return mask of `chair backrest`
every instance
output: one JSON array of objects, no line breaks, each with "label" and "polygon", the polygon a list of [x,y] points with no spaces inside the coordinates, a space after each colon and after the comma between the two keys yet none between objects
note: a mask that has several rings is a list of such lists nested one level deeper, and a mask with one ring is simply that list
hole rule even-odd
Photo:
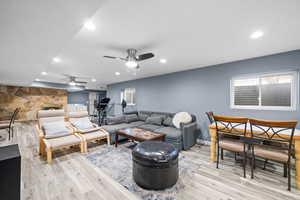
[{"label": "chair backrest", "polygon": [[10,120],[9,127],[11,127],[13,125],[17,115],[19,112],[20,108],[16,108],[14,111],[12,116]]},{"label": "chair backrest", "polygon": [[295,128],[297,124],[297,121],[270,121],[253,119],[249,119],[251,131],[251,136],[257,138],[268,141],[283,143],[292,143],[292,141],[294,134]]},{"label": "chair backrest", "polygon": [[222,134],[237,135],[241,135],[241,136],[245,135],[247,126],[248,118],[242,117],[232,117],[216,115],[213,115],[213,118],[215,122],[217,132],[218,136],[221,132]]},{"label": "chair backrest", "polygon": [[73,123],[84,118],[88,118],[89,116],[88,112],[86,110],[84,111],[76,111],[68,112],[67,115],[69,119],[70,122]]},{"label": "chair backrest", "polygon": [[213,113],[211,110],[210,112],[206,112],[206,114],[209,120],[210,124],[212,124],[214,122]]},{"label": "chair backrest", "polygon": [[65,112],[62,108],[61,110],[39,110],[37,114],[37,117],[39,124],[40,129],[42,127],[44,123],[55,122],[65,122]]}]

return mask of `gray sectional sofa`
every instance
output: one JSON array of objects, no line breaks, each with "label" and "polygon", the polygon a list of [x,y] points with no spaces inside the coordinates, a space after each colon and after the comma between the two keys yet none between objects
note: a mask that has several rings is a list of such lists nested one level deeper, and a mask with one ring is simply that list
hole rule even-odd
[{"label": "gray sectional sofa", "polygon": [[[181,123],[179,130],[173,125],[172,120],[174,113],[153,112],[149,111],[141,111],[137,112],[133,112],[127,113],[121,116],[107,117],[106,125],[102,126],[110,135],[112,143],[115,139],[115,134],[118,129],[133,127],[138,127],[144,129],[162,133],[166,134],[165,141],[172,144],[179,150],[186,150],[193,146],[196,142],[197,136],[197,132],[196,130],[197,126],[196,121],[196,117],[192,114],[192,122],[187,124]],[[126,139],[123,137],[119,137],[119,140]]]}]

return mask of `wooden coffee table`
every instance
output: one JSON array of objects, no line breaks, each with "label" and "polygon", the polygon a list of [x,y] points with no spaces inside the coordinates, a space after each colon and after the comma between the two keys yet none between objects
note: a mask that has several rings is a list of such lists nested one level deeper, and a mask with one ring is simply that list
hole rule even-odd
[{"label": "wooden coffee table", "polygon": [[151,141],[155,140],[164,141],[165,139],[165,134],[155,132],[138,128],[124,128],[126,129],[121,129],[116,131],[115,138],[115,147],[117,147],[118,143],[118,136],[121,135],[127,137],[127,138],[132,140],[141,142],[146,141]]}]

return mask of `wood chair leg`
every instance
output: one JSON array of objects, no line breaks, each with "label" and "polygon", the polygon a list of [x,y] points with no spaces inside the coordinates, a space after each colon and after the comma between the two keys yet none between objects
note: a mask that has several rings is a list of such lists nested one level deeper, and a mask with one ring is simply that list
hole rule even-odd
[{"label": "wood chair leg", "polygon": [[218,144],[217,147],[217,159],[216,168],[219,168],[219,159],[220,149]]},{"label": "wood chair leg", "polygon": [[110,135],[108,133],[107,140],[107,145],[110,146],[111,144]]},{"label": "wood chair leg", "polygon": [[255,160],[254,149],[254,148],[255,147],[251,146],[251,152],[252,156],[251,160],[252,158],[251,163],[251,179],[255,178],[254,177]]},{"label": "wood chair leg", "polygon": [[51,148],[47,148],[47,160],[48,164],[51,164],[52,162],[52,149]]},{"label": "wood chair leg", "polygon": [[41,140],[40,139],[39,150],[39,155],[43,157],[46,155],[46,147],[43,141]]},{"label": "wood chair leg", "polygon": [[288,178],[288,191],[292,190],[291,189],[291,167],[290,162],[289,160],[287,164]]},{"label": "wood chair leg", "polygon": [[88,151],[88,144],[86,140],[85,145],[84,152],[87,153]]},{"label": "wood chair leg", "polygon": [[265,159],[263,169],[264,171],[266,169],[266,165],[268,161],[268,159]]},{"label": "wood chair leg", "polygon": [[81,153],[85,153],[87,148],[86,145],[86,141],[82,142],[80,144],[80,151]]},{"label": "wood chair leg", "polygon": [[224,160],[224,151],[222,147],[221,150],[221,160]]},{"label": "wood chair leg", "polygon": [[287,177],[287,164],[285,162],[283,165],[284,170],[284,174],[283,177]]},{"label": "wood chair leg", "polygon": [[244,155],[243,164],[243,168],[244,178],[246,178],[246,170],[247,156],[245,149],[244,151]]}]

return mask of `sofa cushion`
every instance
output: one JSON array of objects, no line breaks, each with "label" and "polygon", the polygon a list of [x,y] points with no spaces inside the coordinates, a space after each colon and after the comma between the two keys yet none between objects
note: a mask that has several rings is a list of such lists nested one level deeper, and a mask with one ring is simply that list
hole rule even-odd
[{"label": "sofa cushion", "polygon": [[135,114],[127,114],[129,115],[125,115],[126,122],[129,123],[134,122],[139,120],[137,115]]},{"label": "sofa cushion", "polygon": [[190,114],[186,112],[178,112],[180,113],[176,113],[173,118],[173,123],[176,128],[180,128],[180,124],[183,123],[188,123],[192,122],[192,118]]},{"label": "sofa cushion", "polygon": [[153,116],[149,117],[146,119],[146,123],[148,124],[159,125],[159,127],[162,123],[162,119],[163,120],[162,116],[154,116],[152,117]]},{"label": "sofa cushion", "polygon": [[107,124],[109,125],[113,125],[122,123],[126,122],[125,120],[125,116],[108,116],[107,119]]},{"label": "sofa cushion", "polygon": [[145,122],[143,121],[134,121],[136,122],[131,122],[130,125],[130,127],[135,127],[139,126],[143,124],[145,124]]},{"label": "sofa cushion", "polygon": [[168,116],[160,113],[153,113],[152,112],[151,117],[162,117],[160,118],[164,119]]},{"label": "sofa cushion", "polygon": [[163,121],[162,123],[164,126],[175,127],[173,123],[173,118],[169,116],[167,116]]},{"label": "sofa cushion", "polygon": [[45,132],[45,138],[47,138],[47,139],[60,137],[72,134],[71,130],[67,128],[65,123],[63,122],[48,122],[43,124],[44,134]]},{"label": "sofa cushion", "polygon": [[145,123],[146,119],[150,116],[145,114],[140,114],[139,113],[138,118],[140,121],[144,121]]},{"label": "sofa cushion", "polygon": [[180,130],[173,127],[163,127],[155,131],[158,132],[166,134],[166,140],[170,139],[171,140],[181,140],[181,135],[182,135]]},{"label": "sofa cushion", "polygon": [[143,124],[137,127],[147,130],[154,131],[162,127],[157,125],[151,124]]},{"label": "sofa cushion", "polygon": [[107,125],[102,126],[100,127],[104,129],[111,134],[115,133],[118,129],[121,129],[130,127],[130,124],[126,123],[120,123],[122,124]]}]

